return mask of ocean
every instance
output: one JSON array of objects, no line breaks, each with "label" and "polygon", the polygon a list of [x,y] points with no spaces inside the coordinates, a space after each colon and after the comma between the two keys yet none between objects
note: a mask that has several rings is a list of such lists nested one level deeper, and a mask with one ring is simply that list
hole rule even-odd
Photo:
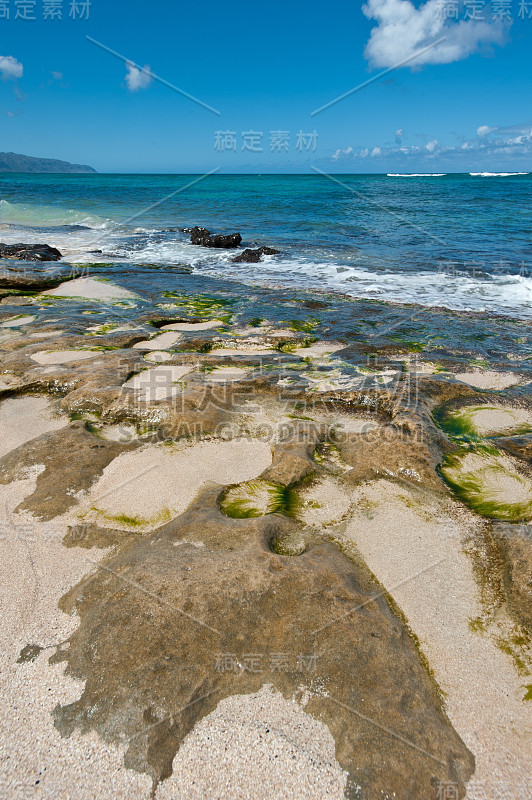
[{"label": "ocean", "polygon": [[[143,266],[192,266],[194,274],[246,284],[332,291],[353,297],[497,313],[524,319],[532,317],[532,175],[528,173],[422,175],[209,175],[55,175],[0,174],[0,239],[5,242],[45,242],[61,249],[65,261],[85,265],[95,261],[116,264],[122,274],[126,265],[141,275]],[[244,247],[267,245],[281,250],[280,255],[267,257],[259,264],[231,263],[236,251],[209,250],[191,245],[183,228],[201,225],[216,233],[241,232]]]}]

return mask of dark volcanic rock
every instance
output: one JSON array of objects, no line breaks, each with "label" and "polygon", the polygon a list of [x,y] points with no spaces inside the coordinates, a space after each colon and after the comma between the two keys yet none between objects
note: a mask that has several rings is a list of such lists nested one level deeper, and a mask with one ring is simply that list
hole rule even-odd
[{"label": "dark volcanic rock", "polygon": [[0,258],[11,259],[15,259],[25,261],[57,261],[61,259],[62,255],[59,250],[46,244],[36,244],[30,245],[21,243],[12,245],[7,245],[0,242]]},{"label": "dark volcanic rock", "polygon": [[259,263],[263,255],[272,255],[279,254],[279,251],[273,248],[263,246],[257,249],[246,249],[240,254],[233,259],[232,258],[233,263]]},{"label": "dark volcanic rock", "polygon": [[242,238],[240,234],[236,233],[228,235],[213,235],[205,228],[195,226],[190,230],[191,238],[191,243],[195,245],[199,245],[210,248],[227,249],[236,248],[241,244]]},{"label": "dark volcanic rock", "polygon": [[191,243],[195,245],[202,245],[205,239],[210,236],[210,231],[205,228],[196,226],[191,229],[186,229],[186,232],[189,232],[191,236]]},{"label": "dark volcanic rock", "polygon": [[[67,673],[86,681],[81,698],[54,710],[55,724],[63,736],[96,730],[106,741],[128,744],[124,765],[150,775],[155,786],[171,774],[173,758],[185,736],[199,719],[210,713],[225,696],[253,693],[270,683],[290,699],[306,688],[309,700],[304,710],[327,724],[335,740],[337,760],[349,772],[348,797],[376,800],[391,796],[400,800],[436,800],[440,780],[456,783],[456,796],[462,798],[475,761],[443,713],[437,689],[421,662],[414,643],[388,605],[381,590],[368,573],[327,542],[321,542],[297,556],[278,555],[271,550],[271,540],[293,530],[298,524],[277,515],[241,520],[224,518],[216,505],[220,487],[208,490],[181,517],[125,546],[69,591],[59,604],[63,611],[76,614],[81,622],[65,647],[60,647],[52,661],[67,662]],[[239,662],[245,653],[260,654],[257,669],[221,668],[222,654],[234,654]],[[288,668],[279,671],[269,660],[272,653],[287,654]],[[300,661],[316,654],[309,672]]]}]

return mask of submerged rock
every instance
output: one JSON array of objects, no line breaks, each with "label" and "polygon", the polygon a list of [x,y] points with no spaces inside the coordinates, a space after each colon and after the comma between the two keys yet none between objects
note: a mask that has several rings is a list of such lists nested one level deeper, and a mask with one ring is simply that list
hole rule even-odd
[{"label": "submerged rock", "polygon": [[275,255],[281,252],[273,248],[263,246],[256,249],[246,249],[232,260],[233,263],[259,263],[263,255]]},{"label": "submerged rock", "polygon": [[190,229],[191,239],[192,245],[198,245],[210,248],[225,249],[237,248],[241,243],[242,239],[241,235],[237,233],[226,235],[219,234],[217,235],[211,235],[210,231],[205,228],[197,227]]},{"label": "submerged rock", "polygon": [[20,244],[8,245],[0,242],[0,258],[21,260],[26,261],[59,261],[62,257],[61,252],[57,249],[46,244],[35,244],[31,245],[25,244]]},{"label": "submerged rock", "polygon": [[13,295],[9,295],[1,299],[0,304],[1,305],[28,306],[33,304],[32,298],[27,296]]},{"label": "submerged rock", "polygon": [[0,272],[0,289],[4,289],[12,291],[17,291],[40,292],[44,290],[57,287],[60,283],[68,278],[67,265],[63,267],[58,265],[53,272],[45,272],[40,267],[30,268],[24,268],[22,266],[8,266],[4,264]]}]

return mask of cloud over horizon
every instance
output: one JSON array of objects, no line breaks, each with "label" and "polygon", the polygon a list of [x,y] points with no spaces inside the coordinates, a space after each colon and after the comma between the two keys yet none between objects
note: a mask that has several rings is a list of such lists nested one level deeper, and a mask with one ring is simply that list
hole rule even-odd
[{"label": "cloud over horizon", "polygon": [[23,65],[12,56],[0,56],[0,74],[3,80],[16,79],[23,77]]},{"label": "cloud over horizon", "polygon": [[[409,0],[369,0],[361,9],[368,19],[375,19],[378,24],[372,30],[364,52],[373,67],[392,67],[410,58],[407,66],[420,66],[426,64],[444,64],[462,60],[486,46],[495,44],[504,45],[507,34],[507,25],[500,20],[482,21],[472,20],[450,21],[444,19],[441,0],[429,0],[418,8]],[[444,40],[414,58],[415,53],[426,48],[444,37]]]},{"label": "cloud over horizon", "polygon": [[397,164],[399,160],[405,161],[405,166],[412,161],[429,163],[438,157],[446,159],[455,159],[458,167],[465,156],[473,156],[486,159],[488,165],[490,159],[498,156],[509,157],[528,156],[532,155],[532,123],[502,127],[481,125],[477,129],[475,138],[467,139],[456,145],[446,145],[434,137],[423,144],[407,145],[399,143],[389,146],[378,145],[355,149],[351,146],[336,151],[331,158],[333,162],[359,162],[369,158],[394,159]]},{"label": "cloud over horizon", "polygon": [[145,65],[142,69],[137,68],[133,62],[126,62],[127,71],[125,80],[128,88],[132,92],[147,88],[149,87],[153,80],[149,65]]}]

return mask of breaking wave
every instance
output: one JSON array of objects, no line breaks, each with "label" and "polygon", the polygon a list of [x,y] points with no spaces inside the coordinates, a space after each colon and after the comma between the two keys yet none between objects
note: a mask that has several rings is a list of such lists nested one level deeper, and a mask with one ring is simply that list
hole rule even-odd
[{"label": "breaking wave", "polygon": [[44,228],[68,226],[86,227],[92,229],[105,229],[111,227],[114,223],[104,218],[86,212],[52,206],[11,203],[3,199],[0,202],[0,223],[19,226]]},{"label": "breaking wave", "polygon": [[510,176],[527,175],[531,173],[527,172],[482,172],[478,173],[470,172],[470,176],[475,177],[506,177]]}]

